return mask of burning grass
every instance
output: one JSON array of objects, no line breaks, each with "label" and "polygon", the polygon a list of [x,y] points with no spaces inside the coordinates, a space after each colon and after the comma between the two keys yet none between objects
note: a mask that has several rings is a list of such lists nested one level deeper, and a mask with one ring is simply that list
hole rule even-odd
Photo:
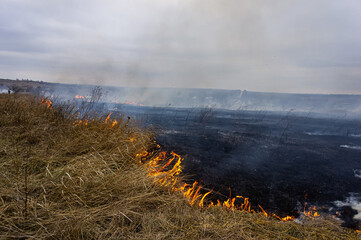
[{"label": "burning grass", "polygon": [[[211,203],[201,196],[197,186],[183,186],[186,191],[171,191],[183,181],[175,169],[173,176],[177,176],[177,182],[172,181],[160,182],[155,179],[149,168],[170,171],[176,166],[169,163],[159,167],[159,161],[156,165],[146,164],[139,164],[139,153],[156,146],[151,132],[139,129],[127,118],[119,118],[116,123],[106,116],[95,116],[90,119],[77,119],[70,106],[53,106],[49,100],[23,95],[0,95],[0,238],[32,239],[354,239],[359,236],[354,231],[342,228],[338,222],[321,218],[301,224],[293,222],[282,222],[273,218],[267,218],[261,213],[250,213],[220,206],[201,208]],[[193,197],[186,198],[186,192]],[[178,160],[177,154],[173,159]],[[156,176],[160,181],[162,177]]]}]

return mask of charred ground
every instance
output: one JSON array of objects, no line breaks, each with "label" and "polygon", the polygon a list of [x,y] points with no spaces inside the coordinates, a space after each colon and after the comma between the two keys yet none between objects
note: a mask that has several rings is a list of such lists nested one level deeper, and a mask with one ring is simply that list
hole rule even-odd
[{"label": "charred ground", "polygon": [[361,129],[361,122],[357,120],[317,118],[313,118],[291,113],[250,112],[246,111],[229,111],[209,109],[140,108],[132,107],[125,107],[124,111],[128,112],[147,126],[152,126],[158,134],[156,140],[165,147],[185,156],[184,171],[190,178],[199,181],[207,188],[213,188],[225,197],[229,195],[229,187],[234,195],[242,195],[250,198],[254,206],[261,205],[268,210],[282,214],[298,215],[306,203],[316,205],[322,211],[328,212],[336,200],[343,201],[352,193],[361,193],[361,179],[355,176],[355,169],[361,169],[360,150],[340,147],[344,145],[353,146],[361,146],[361,140],[359,136]]}]

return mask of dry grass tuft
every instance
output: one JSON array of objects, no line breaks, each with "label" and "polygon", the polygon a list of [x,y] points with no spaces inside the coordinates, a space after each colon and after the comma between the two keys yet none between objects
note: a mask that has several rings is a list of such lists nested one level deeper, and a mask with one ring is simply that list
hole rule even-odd
[{"label": "dry grass tuft", "polygon": [[34,96],[16,95],[0,95],[0,239],[7,239],[228,239],[354,239],[358,237],[355,232],[340,227],[338,223],[332,220],[317,220],[302,225],[291,222],[285,223],[256,214],[226,210],[219,207],[205,209],[189,206],[188,202],[180,196],[173,194],[166,188],[156,186],[151,178],[147,176],[146,168],[138,164],[135,154],[152,146],[152,133],[139,129],[126,119],[113,127],[104,123],[106,116],[99,116],[85,124],[74,125],[75,119],[70,107],[64,106],[49,108]]}]

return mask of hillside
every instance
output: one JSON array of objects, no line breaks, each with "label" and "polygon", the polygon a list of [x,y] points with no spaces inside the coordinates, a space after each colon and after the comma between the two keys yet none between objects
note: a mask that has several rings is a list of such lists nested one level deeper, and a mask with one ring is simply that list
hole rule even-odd
[{"label": "hillside", "polygon": [[355,231],[340,227],[340,222],[331,219],[319,218],[312,221],[305,219],[304,223],[284,222],[272,217],[266,217],[261,213],[250,213],[220,206],[207,207],[209,202],[202,208],[198,204],[192,205],[181,193],[159,183],[151,172],[147,159],[142,159],[140,164],[138,154],[157,147],[153,140],[153,134],[149,130],[141,129],[129,118],[118,118],[116,123],[106,115],[100,116],[88,110],[87,118],[79,119],[79,114],[73,106],[57,104],[30,95],[18,94],[0,94],[0,239],[229,239],[355,239],[359,236]]}]

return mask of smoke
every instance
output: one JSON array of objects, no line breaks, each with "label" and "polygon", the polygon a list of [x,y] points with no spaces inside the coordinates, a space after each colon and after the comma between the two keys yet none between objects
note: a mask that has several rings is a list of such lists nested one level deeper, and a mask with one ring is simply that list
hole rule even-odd
[{"label": "smoke", "polygon": [[361,93],[361,87],[359,83],[361,50],[359,46],[361,21],[359,12],[360,4],[357,0],[343,0],[342,4],[323,0],[295,2],[280,0],[269,2],[257,0],[248,1],[224,0],[207,1],[203,0],[142,0],[75,1],[50,2],[43,0],[26,1],[22,0],[13,1],[5,0],[0,11],[0,71],[5,78],[26,78],[69,83],[84,83],[138,87],[182,87],[238,89],[261,91],[288,92]]},{"label": "smoke", "polygon": [[351,207],[358,212],[356,216],[353,217],[357,220],[361,220],[361,199],[359,195],[355,193],[350,193],[350,196],[346,198],[346,200],[342,202],[343,201],[335,201],[334,204],[338,207],[342,207],[349,206]]}]

